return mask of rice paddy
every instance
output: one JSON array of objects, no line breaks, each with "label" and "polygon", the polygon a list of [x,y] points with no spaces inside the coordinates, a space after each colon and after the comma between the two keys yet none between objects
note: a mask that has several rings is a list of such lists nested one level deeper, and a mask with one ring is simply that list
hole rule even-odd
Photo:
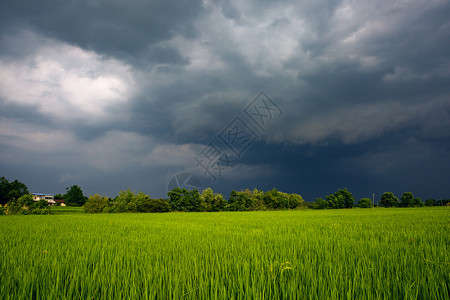
[{"label": "rice paddy", "polygon": [[274,299],[449,299],[450,266],[449,262],[450,222],[449,208],[317,210],[199,213],[136,214],[71,214],[8,216],[0,216],[0,299]]}]

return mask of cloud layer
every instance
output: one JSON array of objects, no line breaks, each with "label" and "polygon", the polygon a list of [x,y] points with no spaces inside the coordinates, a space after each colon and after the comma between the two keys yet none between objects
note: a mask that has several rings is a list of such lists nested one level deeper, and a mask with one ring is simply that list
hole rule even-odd
[{"label": "cloud layer", "polygon": [[[450,127],[450,4],[446,1],[301,1],[138,1],[131,4],[120,1],[67,1],[58,3],[47,1],[2,1],[0,12],[0,164],[4,176],[22,179],[34,190],[60,193],[66,185],[79,184],[89,193],[101,192],[113,197],[120,189],[131,188],[164,197],[166,184],[175,173],[185,171],[195,173],[205,185],[227,193],[233,188],[276,188],[302,194],[310,201],[343,186],[353,189],[357,195],[365,196],[390,189],[395,192],[413,191],[424,197],[447,197],[450,191],[443,179],[448,172]],[[193,159],[236,118],[240,117],[257,135],[255,142],[214,180]],[[262,132],[243,111],[260,91],[265,91],[283,111],[281,118],[274,118]],[[221,145],[223,154],[230,150]],[[46,180],[39,173],[49,174]]]}]

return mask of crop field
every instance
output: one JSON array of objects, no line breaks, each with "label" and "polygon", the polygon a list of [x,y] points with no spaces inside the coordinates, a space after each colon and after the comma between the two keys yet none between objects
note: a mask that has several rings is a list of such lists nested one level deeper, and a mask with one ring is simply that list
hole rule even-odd
[{"label": "crop field", "polygon": [[449,256],[450,230],[450,208],[439,208],[320,210],[197,213],[136,214],[67,214],[12,216],[0,216],[0,299],[279,299],[449,299],[450,273]]}]

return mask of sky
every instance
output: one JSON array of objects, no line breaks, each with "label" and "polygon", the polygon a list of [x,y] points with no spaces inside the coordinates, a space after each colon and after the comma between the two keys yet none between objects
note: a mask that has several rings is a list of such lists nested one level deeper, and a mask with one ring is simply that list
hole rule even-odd
[{"label": "sky", "polygon": [[339,1],[335,0],[279,1],[159,0],[153,1],[91,0],[51,1],[1,0],[0,5],[0,176],[25,182],[31,192],[63,194],[67,186],[79,185],[86,196],[98,193],[114,198],[120,190],[142,191],[155,198],[165,197],[169,185],[209,187],[227,197],[231,190],[258,189],[266,191],[275,188],[284,192],[301,194],[308,202],[332,193],[341,188],[348,188],[357,199],[366,197],[379,199],[383,192],[389,191],[399,196],[407,191],[424,199],[450,198],[450,2],[446,0],[415,0]]}]

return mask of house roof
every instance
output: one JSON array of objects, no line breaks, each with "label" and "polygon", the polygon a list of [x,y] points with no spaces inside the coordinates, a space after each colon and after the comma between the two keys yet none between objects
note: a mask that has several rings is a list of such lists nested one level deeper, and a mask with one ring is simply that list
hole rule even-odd
[{"label": "house roof", "polygon": [[31,193],[32,195],[43,196],[54,196],[54,194],[50,194],[38,193]]}]

